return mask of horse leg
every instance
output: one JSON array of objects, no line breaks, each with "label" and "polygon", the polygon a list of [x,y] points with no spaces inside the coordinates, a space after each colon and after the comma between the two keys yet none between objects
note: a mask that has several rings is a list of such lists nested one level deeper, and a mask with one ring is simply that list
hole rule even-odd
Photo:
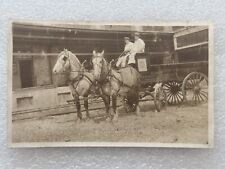
[{"label": "horse leg", "polygon": [[137,102],[137,106],[135,112],[136,110],[136,115],[139,115],[137,116],[141,115],[140,111],[140,107],[138,103]]},{"label": "horse leg", "polygon": [[136,115],[140,116],[138,115],[142,115],[140,113],[139,98],[139,93],[137,92],[135,96],[135,100],[136,110],[135,109]]},{"label": "horse leg", "polygon": [[117,97],[118,96],[114,95],[112,97],[112,104],[114,116],[113,117],[113,121],[117,121],[118,120],[118,116],[117,105]]},{"label": "horse leg", "polygon": [[90,117],[89,111],[88,108],[88,96],[85,96],[84,99],[84,106],[86,113],[86,118],[89,119]]},{"label": "horse leg", "polygon": [[77,116],[78,120],[82,120],[81,106],[80,103],[79,96],[77,97],[75,97],[75,102],[77,110]]},{"label": "horse leg", "polygon": [[102,98],[104,102],[106,108],[107,120],[106,118],[107,121],[111,120],[111,116],[109,112],[110,104],[110,96],[104,95],[102,95]]}]

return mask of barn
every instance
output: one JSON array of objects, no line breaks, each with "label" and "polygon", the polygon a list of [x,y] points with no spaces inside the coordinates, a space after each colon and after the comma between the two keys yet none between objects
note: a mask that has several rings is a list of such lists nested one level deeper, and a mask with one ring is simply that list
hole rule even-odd
[{"label": "barn", "polygon": [[47,23],[43,24],[23,23],[13,23],[12,30],[13,47],[12,96],[12,106],[13,120],[28,118],[35,116],[43,116],[47,114],[57,114],[74,111],[74,106],[66,102],[72,99],[71,93],[63,80],[63,76],[52,75],[52,69],[56,61],[59,52],[66,48],[74,53],[78,57],[81,62],[85,60],[90,61],[93,49],[99,48],[104,49],[107,60],[116,59],[123,50],[124,46],[123,38],[127,36],[132,38],[131,34],[137,31],[141,33],[142,38],[145,42],[146,46],[146,53],[149,53],[152,65],[159,65],[191,62],[196,61],[208,61],[208,26],[191,26],[187,27],[183,26],[140,26],[118,25],[86,25],[69,23],[67,24],[51,24]]}]

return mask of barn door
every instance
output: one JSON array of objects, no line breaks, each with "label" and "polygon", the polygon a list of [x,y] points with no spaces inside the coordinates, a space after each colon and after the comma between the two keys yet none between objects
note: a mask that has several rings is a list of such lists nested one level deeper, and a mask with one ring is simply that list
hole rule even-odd
[{"label": "barn door", "polygon": [[21,85],[22,88],[31,87],[33,86],[33,65],[32,60],[20,60],[19,63],[20,69]]}]

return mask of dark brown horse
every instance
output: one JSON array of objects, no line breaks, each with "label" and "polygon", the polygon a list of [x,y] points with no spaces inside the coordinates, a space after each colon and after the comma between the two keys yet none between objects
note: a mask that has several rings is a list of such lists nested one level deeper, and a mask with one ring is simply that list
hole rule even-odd
[{"label": "dark brown horse", "polygon": [[104,51],[100,52],[93,51],[93,56],[92,60],[94,71],[94,75],[95,79],[97,82],[101,92],[105,97],[106,99],[104,101],[106,105],[106,110],[108,115],[108,119],[110,118],[112,119],[111,115],[109,113],[110,101],[110,95],[112,98],[113,116],[113,121],[117,121],[118,117],[117,106],[117,96],[121,96],[125,102],[125,99],[129,106],[133,107],[137,114],[139,114],[139,84],[138,86],[139,80],[139,74],[136,69],[132,68],[134,67],[129,66],[118,71],[115,70],[111,68],[111,64],[108,64],[104,57]]}]

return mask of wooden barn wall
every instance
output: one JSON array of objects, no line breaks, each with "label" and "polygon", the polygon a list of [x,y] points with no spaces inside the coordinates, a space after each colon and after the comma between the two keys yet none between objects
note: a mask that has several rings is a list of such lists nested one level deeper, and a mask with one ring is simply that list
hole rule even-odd
[{"label": "wooden barn wall", "polygon": [[177,47],[181,47],[191,45],[200,43],[205,42],[209,41],[208,40],[208,29],[204,30],[203,30],[188,34],[177,37]]},{"label": "wooden barn wall", "polygon": [[[50,62],[48,57],[44,55],[39,55],[41,56],[33,56],[33,70],[34,70],[33,74],[34,86],[39,86],[50,85],[51,83],[51,71],[49,66],[49,62]],[[38,45],[40,46],[33,46],[33,52],[36,53],[43,53],[43,52],[47,53],[47,47],[42,45]]]},{"label": "wooden barn wall", "polygon": [[184,48],[177,51],[178,58],[180,63],[187,62],[193,62],[204,61],[208,61],[208,29],[204,29],[206,30],[203,30],[187,34],[180,36],[176,38],[177,43],[177,47]]},{"label": "wooden barn wall", "polygon": [[12,69],[13,67],[12,76],[12,88],[14,89],[21,88],[21,82],[20,75],[19,60],[15,59],[14,58],[13,63]]},{"label": "wooden barn wall", "polygon": [[178,58],[180,63],[189,62],[207,61],[208,61],[208,45],[203,45],[205,46],[198,46],[194,47],[181,50],[177,51]]}]

